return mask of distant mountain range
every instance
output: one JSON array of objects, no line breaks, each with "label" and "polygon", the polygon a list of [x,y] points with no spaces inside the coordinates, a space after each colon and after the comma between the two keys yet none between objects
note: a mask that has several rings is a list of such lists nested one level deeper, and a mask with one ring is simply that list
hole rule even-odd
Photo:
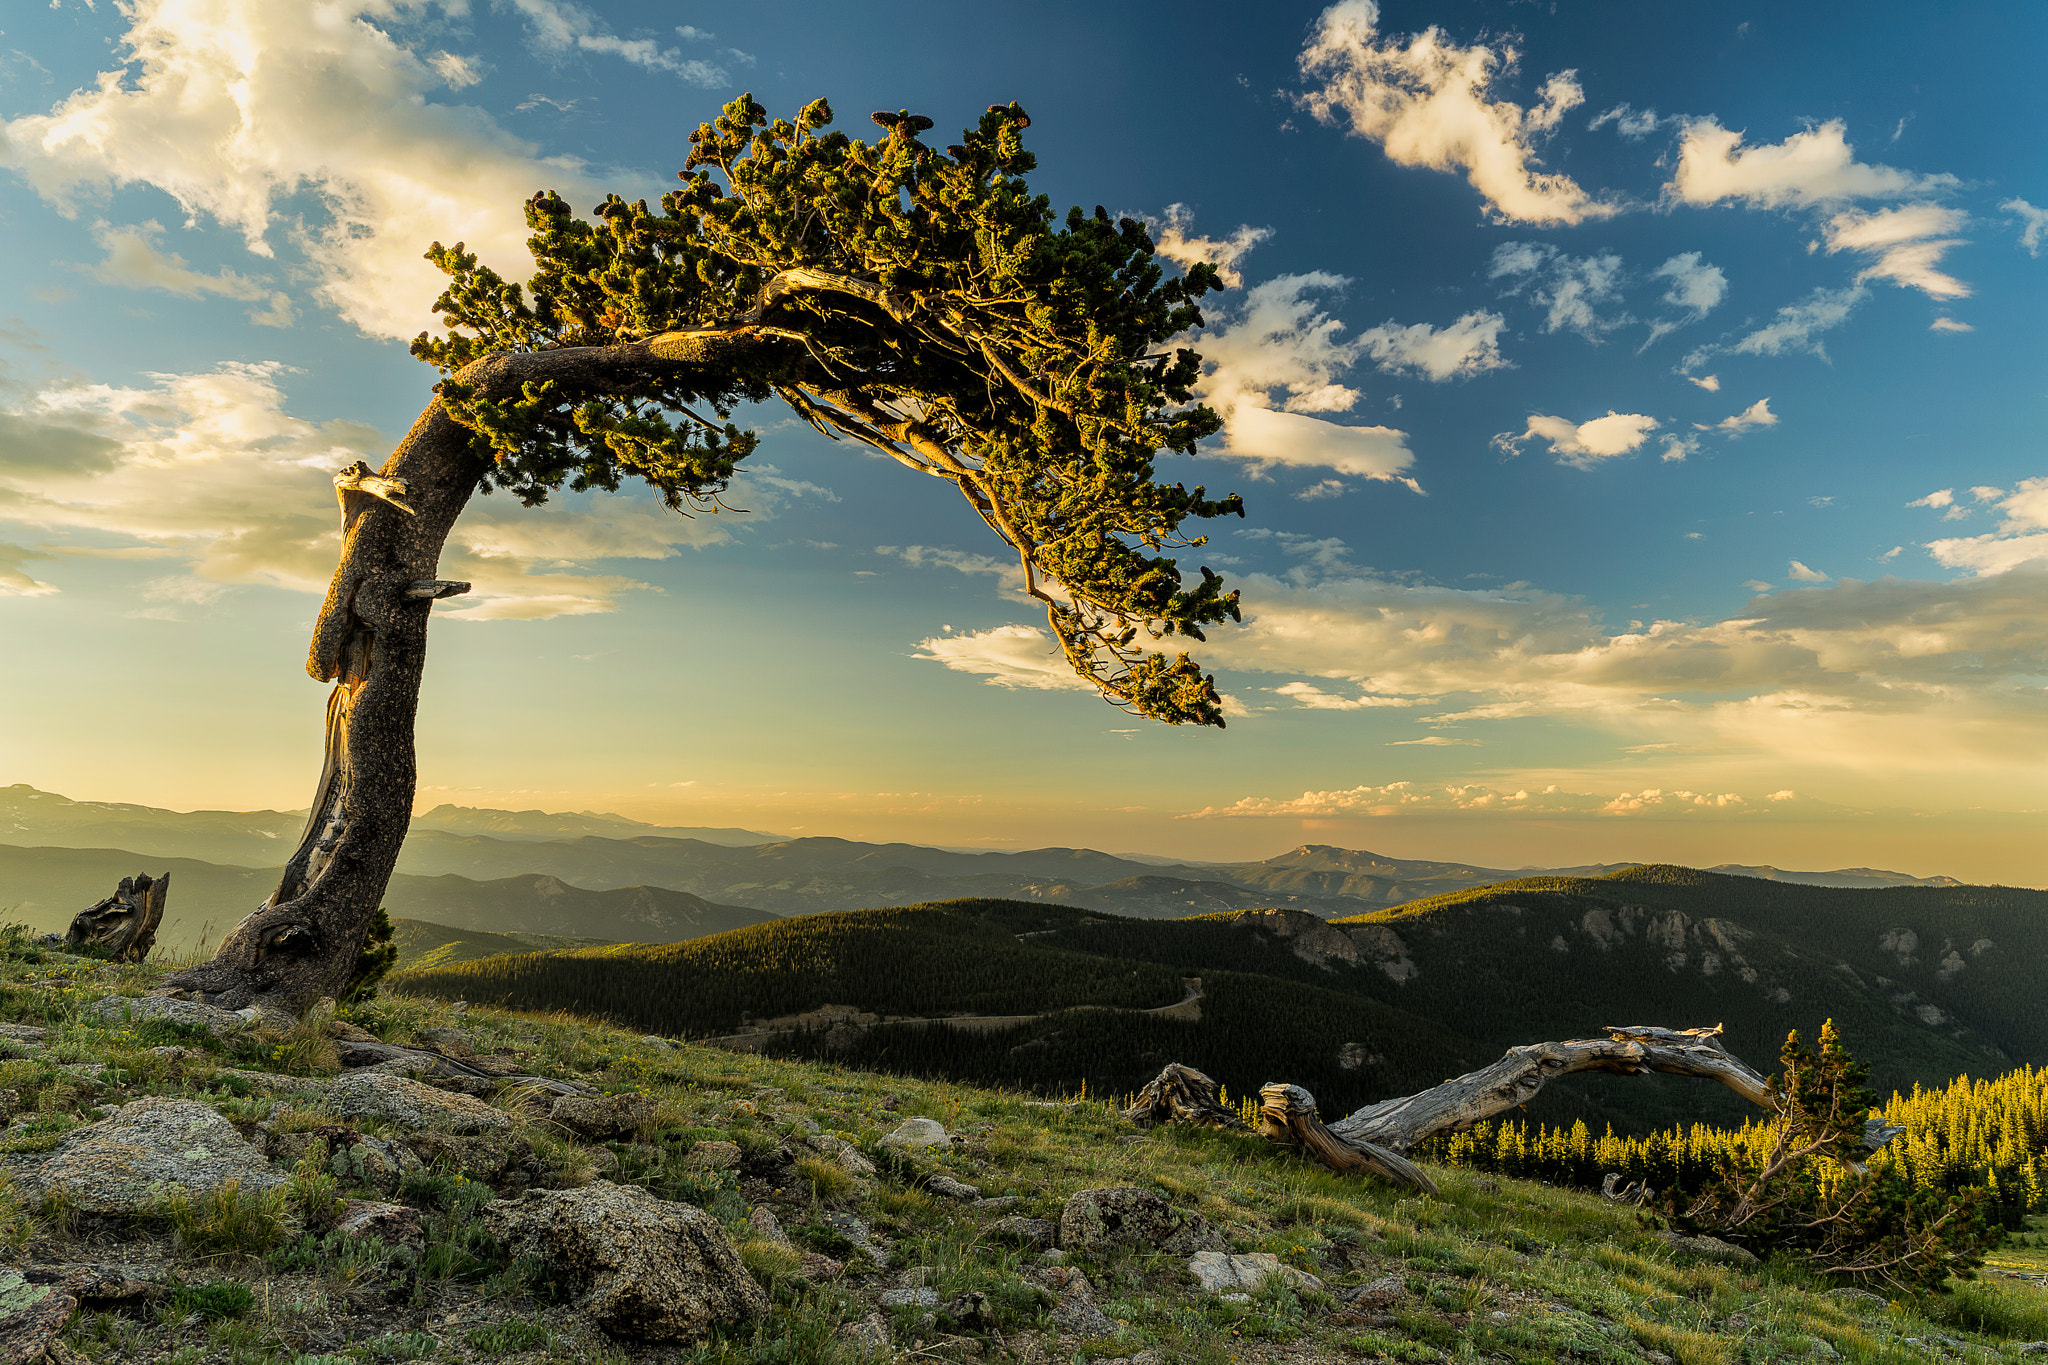
[{"label": "distant mountain range", "polygon": [[[794,839],[736,828],[656,827],[609,814],[520,812],[441,805],[415,818],[387,903],[392,913],[457,927],[622,940],[674,941],[779,916],[921,903],[970,896],[1072,905],[1130,917],[1159,919],[1272,907],[1338,919],[1529,875],[1599,877],[1637,864],[1508,870],[1308,844],[1256,863],[1169,863],[1069,848],[986,853],[818,837]],[[176,812],[132,804],[80,802],[20,784],[0,789],[0,912],[55,929],[134,871],[175,871],[165,941],[191,941],[208,921],[218,933],[262,900],[303,824],[304,812]],[[1864,868],[1816,873],[1724,864],[1714,872],[1830,887],[1955,886],[1958,882]]]}]

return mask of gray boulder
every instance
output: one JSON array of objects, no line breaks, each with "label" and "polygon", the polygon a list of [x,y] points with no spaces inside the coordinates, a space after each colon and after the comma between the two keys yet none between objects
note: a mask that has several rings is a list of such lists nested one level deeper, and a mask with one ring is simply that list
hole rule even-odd
[{"label": "gray boulder", "polygon": [[831,1134],[814,1134],[805,1139],[808,1146],[829,1158],[838,1167],[859,1178],[874,1177],[878,1169],[850,1142]]},{"label": "gray boulder", "polygon": [[1165,1199],[1150,1191],[1134,1187],[1109,1187],[1081,1191],[1066,1201],[1059,1224],[1059,1245],[1069,1252],[1101,1258],[1122,1250],[1157,1251],[1183,1256],[1205,1251],[1228,1251],[1227,1236],[1199,1214],[1177,1211]]},{"label": "gray boulder", "polygon": [[497,1200],[483,1209],[482,1220],[513,1256],[534,1256],[581,1293],[576,1304],[603,1329],[617,1336],[658,1341],[697,1338],[714,1324],[756,1320],[769,1312],[769,1296],[749,1274],[714,1217],[693,1206],[662,1201],[641,1188],[599,1181],[579,1190],[528,1191],[515,1200]]},{"label": "gray boulder", "polygon": [[614,1095],[564,1096],[553,1102],[550,1116],[555,1122],[569,1128],[586,1140],[604,1141],[627,1137],[653,1120],[656,1108],[655,1100],[646,1095],[634,1092]]},{"label": "gray boulder", "polygon": [[1758,1257],[1747,1249],[1714,1237],[1701,1235],[1687,1235],[1667,1229],[1657,1231],[1653,1235],[1673,1250],[1735,1264],[1748,1265],[1758,1264]]},{"label": "gray boulder", "polygon": [[195,1002],[163,996],[109,996],[86,1005],[82,1011],[84,1018],[106,1025],[116,1025],[133,1021],[161,1020],[198,1027],[216,1035],[235,1033],[249,1028],[256,1019],[250,1012],[238,1013]]},{"label": "gray boulder", "polygon": [[243,1139],[229,1122],[207,1105],[182,1098],[145,1098],[122,1106],[106,1119],[65,1133],[57,1149],[45,1156],[14,1156],[3,1163],[18,1187],[37,1202],[59,1194],[79,1212],[102,1214],[139,1214],[177,1189],[193,1196],[212,1192],[234,1180],[246,1191],[263,1191],[288,1182],[255,1147]]},{"label": "gray boulder", "polygon": [[498,1134],[510,1131],[512,1121],[506,1113],[468,1096],[453,1093],[392,1073],[367,1074],[359,1071],[334,1082],[327,1092],[327,1107],[344,1118],[375,1118],[409,1130],[450,1132],[460,1134]]},{"label": "gray boulder", "polygon": [[1281,1263],[1273,1253],[1252,1253],[1245,1255],[1232,1255],[1217,1251],[1198,1252],[1190,1258],[1189,1268],[1203,1289],[1214,1293],[1255,1290],[1269,1279],[1278,1279],[1290,1287],[1323,1290],[1325,1285],[1316,1277]]},{"label": "gray boulder", "polygon": [[1002,1218],[991,1224],[988,1229],[989,1235],[1004,1241],[1021,1244],[1029,1250],[1039,1250],[1051,1247],[1056,1234],[1056,1225],[1048,1220],[1013,1215]]},{"label": "gray boulder", "polygon": [[937,1121],[927,1118],[916,1117],[907,1119],[894,1130],[880,1139],[878,1145],[909,1149],[918,1149],[949,1145],[955,1140]]}]

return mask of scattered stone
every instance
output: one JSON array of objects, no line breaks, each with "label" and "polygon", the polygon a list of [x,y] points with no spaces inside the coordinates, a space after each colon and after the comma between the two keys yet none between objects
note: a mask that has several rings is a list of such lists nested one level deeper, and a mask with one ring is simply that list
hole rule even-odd
[{"label": "scattered stone", "polygon": [[927,1118],[908,1118],[894,1130],[880,1139],[878,1145],[894,1147],[907,1150],[949,1145],[954,1140],[937,1121]]},{"label": "scattered stone", "polygon": [[171,1045],[154,1046],[147,1050],[152,1054],[163,1058],[167,1061],[176,1064],[188,1056],[193,1055],[191,1050],[181,1046]]},{"label": "scattered stone", "polygon": [[942,1174],[937,1174],[929,1177],[925,1182],[925,1188],[932,1193],[945,1197],[965,1202],[979,1201],[983,1194],[980,1189]]},{"label": "scattered stone", "polygon": [[1064,1267],[1068,1259],[1068,1253],[1055,1248],[1042,1251],[1037,1258],[1040,1264],[1050,1267]]},{"label": "scattered stone", "polygon": [[656,1035],[646,1035],[639,1040],[643,1044],[665,1050],[673,1050],[677,1047],[673,1041]]},{"label": "scattered stone", "polygon": [[1825,1291],[1825,1296],[1840,1301],[1868,1305],[1881,1308],[1888,1307],[1890,1303],[1884,1296],[1864,1290],[1844,1287]]},{"label": "scattered stone", "polygon": [[47,1155],[16,1155],[0,1161],[24,1192],[38,1202],[59,1194],[80,1213],[135,1214],[177,1188],[193,1195],[212,1192],[232,1180],[251,1191],[282,1185],[287,1181],[228,1121],[210,1107],[192,1100],[152,1097],[122,1105],[110,1118],[66,1132],[55,1150]]},{"label": "scattered stone", "polygon": [[716,1171],[736,1168],[740,1164],[742,1157],[741,1149],[734,1143],[724,1141],[709,1140],[693,1143],[685,1155],[686,1164],[697,1169]]},{"label": "scattered stone", "polygon": [[1690,1236],[1666,1229],[1653,1234],[1657,1239],[1674,1250],[1737,1264],[1752,1265],[1760,1263],[1758,1257],[1746,1249],[1711,1236]]},{"label": "scattered stone", "polygon": [[929,1288],[898,1288],[881,1291],[877,1301],[882,1307],[910,1307],[937,1308],[940,1301],[936,1291]]},{"label": "scattered stone", "polygon": [[650,1123],[655,1116],[656,1104],[651,1097],[637,1092],[612,1095],[564,1096],[554,1101],[549,1115],[552,1120],[571,1129],[587,1140],[605,1141],[626,1137]]},{"label": "scattered stone", "polygon": [[443,1131],[460,1134],[505,1133],[512,1128],[508,1114],[473,1098],[444,1091],[400,1075],[370,1072],[367,1068],[337,1080],[328,1090],[328,1106],[341,1117],[380,1119],[411,1130]]},{"label": "scattered stone", "polygon": [[114,1025],[151,1020],[165,1020],[179,1024],[199,1027],[216,1036],[242,1032],[255,1021],[240,1014],[212,1006],[165,996],[108,996],[85,1006],[82,1013],[85,1018],[104,1024]]},{"label": "scattered stone", "polygon": [[888,1250],[882,1245],[863,1221],[853,1214],[842,1212],[834,1212],[823,1215],[824,1223],[845,1237],[860,1252],[867,1257],[877,1266],[887,1265]]},{"label": "scattered stone", "polygon": [[1190,1255],[1202,1251],[1228,1251],[1225,1234],[1200,1215],[1179,1212],[1154,1192],[1134,1187],[1110,1187],[1081,1191],[1067,1200],[1059,1224],[1059,1244],[1065,1250],[1102,1258],[1119,1249],[1132,1249]]},{"label": "scattered stone", "polygon": [[1323,1290],[1324,1284],[1315,1277],[1283,1263],[1272,1253],[1233,1255],[1218,1251],[1198,1252],[1190,1258],[1189,1268],[1203,1289],[1212,1292],[1255,1290],[1268,1279],[1278,1278],[1290,1287]]},{"label": "scattered stone", "polygon": [[806,1251],[801,1254],[801,1270],[805,1277],[816,1283],[825,1283],[836,1279],[844,1273],[844,1263],[820,1253]]},{"label": "scattered stone", "polygon": [[806,1139],[807,1145],[830,1158],[835,1165],[857,1177],[867,1178],[877,1175],[877,1168],[854,1144],[831,1134],[814,1134]]},{"label": "scattered stone", "polygon": [[514,1254],[538,1257],[582,1292],[576,1304],[605,1330],[619,1336],[666,1341],[697,1337],[713,1324],[754,1320],[769,1313],[768,1295],[747,1271],[714,1217],[693,1206],[660,1200],[643,1189],[600,1181],[579,1190],[528,1191],[514,1200],[496,1200],[481,1211],[485,1224]]},{"label": "scattered stone", "polygon": [[748,1222],[757,1237],[786,1247],[792,1244],[772,1209],[765,1206],[757,1206],[750,1211]]},{"label": "scattered stone", "polygon": [[1028,1250],[1037,1250],[1051,1247],[1058,1228],[1052,1221],[1018,1216],[1009,1216],[992,1223],[988,1230],[989,1235],[1005,1241],[1020,1243]]},{"label": "scattered stone", "polygon": [[420,1210],[404,1205],[366,1200],[348,1200],[336,1229],[351,1239],[374,1235],[394,1244],[419,1243],[423,1240]]},{"label": "scattered stone", "polygon": [[0,1365],[24,1365],[45,1356],[77,1309],[77,1299],[57,1285],[31,1282],[21,1271],[0,1268]]},{"label": "scattered stone", "polygon": [[1006,1196],[986,1197],[973,1201],[973,1208],[994,1212],[1008,1209],[1022,1202],[1020,1196]]},{"label": "scattered stone", "polygon": [[880,1312],[874,1312],[861,1321],[844,1323],[836,1333],[838,1338],[862,1350],[878,1350],[892,1345],[892,1337],[887,1320]]},{"label": "scattered stone", "polygon": [[939,1309],[941,1315],[952,1320],[957,1327],[972,1331],[990,1331],[997,1327],[997,1319],[987,1295],[978,1291],[969,1291],[945,1302]]},{"label": "scattered stone", "polygon": [[1399,1275],[1387,1275],[1368,1283],[1337,1291],[1336,1297],[1354,1310],[1364,1312],[1377,1312],[1387,1309],[1404,1297],[1407,1291],[1405,1281]]},{"label": "scattered stone", "polygon": [[0,1023],[0,1039],[25,1044],[41,1044],[47,1036],[47,1030],[43,1027],[10,1023]]},{"label": "scattered stone", "polygon": [[1117,1326],[1095,1303],[1090,1286],[1085,1278],[1075,1274],[1051,1312],[1052,1326],[1062,1336],[1097,1338],[1113,1336]]}]

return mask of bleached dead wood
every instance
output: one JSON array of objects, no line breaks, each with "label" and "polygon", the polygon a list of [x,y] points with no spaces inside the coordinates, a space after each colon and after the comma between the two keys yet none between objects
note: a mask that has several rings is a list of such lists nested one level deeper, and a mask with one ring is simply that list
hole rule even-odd
[{"label": "bleached dead wood", "polygon": [[167,896],[169,873],[153,878],[146,874],[122,879],[115,893],[78,913],[70,924],[64,941],[72,951],[90,946],[105,950],[115,962],[141,962],[148,956],[161,923]]},{"label": "bleached dead wood", "polygon": [[[1605,1038],[1536,1043],[1511,1048],[1498,1062],[1421,1092],[1368,1105],[1327,1126],[1318,1119],[1313,1095],[1301,1087],[1280,1082],[1263,1086],[1256,1131],[1339,1171],[1368,1173],[1433,1194],[1438,1191],[1429,1177],[1401,1154],[1436,1133],[1459,1130],[1528,1101],[1555,1077],[1584,1072],[1632,1075],[1655,1072],[1720,1082],[1760,1107],[1773,1107],[1769,1082],[1722,1046],[1720,1025],[1710,1029],[1673,1030],[1654,1026],[1607,1026]],[[1140,1094],[1125,1116],[1141,1123],[1184,1122],[1244,1131],[1249,1125],[1220,1102],[1217,1084],[1202,1073],[1176,1063],[1168,1066]]]}]

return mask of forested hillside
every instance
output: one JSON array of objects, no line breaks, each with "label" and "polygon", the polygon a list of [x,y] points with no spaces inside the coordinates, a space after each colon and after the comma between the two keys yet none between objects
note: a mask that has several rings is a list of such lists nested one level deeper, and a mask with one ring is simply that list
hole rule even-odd
[{"label": "forested hillside", "polygon": [[[1586,1035],[1607,1024],[1725,1025],[1732,1050],[1766,1068],[1786,1033],[1835,1019],[1887,1091],[2048,1061],[2047,893],[1991,888],[1828,889],[1667,868],[1634,868],[1596,879],[1525,879],[1337,923],[1273,910],[1147,921],[1020,901],[975,900],[793,919],[667,948],[630,947],[497,958],[398,978],[399,988],[519,1007],[573,1009],[664,1033],[713,1035],[835,1004],[883,1017],[874,1025],[788,1033],[774,1047],[868,1066],[1057,1090],[1127,1087],[1177,1059],[1244,1089],[1278,1078],[1309,1086],[1329,1113],[1424,1086],[1519,1043]],[[1540,1097],[1535,1114],[1618,1122],[1626,1131],[1702,1118],[1740,1122],[1742,1104],[1721,1090],[1673,1080],[1581,1080]],[[888,1016],[1048,1015],[974,1030],[888,1020]],[[1199,1020],[1133,1014],[1178,1000],[1182,977],[1202,979]]]}]

